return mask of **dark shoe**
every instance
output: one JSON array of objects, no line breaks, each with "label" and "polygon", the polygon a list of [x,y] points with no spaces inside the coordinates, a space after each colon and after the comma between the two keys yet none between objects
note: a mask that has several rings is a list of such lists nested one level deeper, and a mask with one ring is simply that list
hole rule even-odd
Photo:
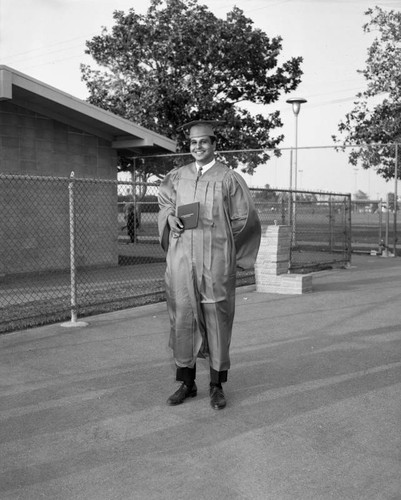
[{"label": "dark shoe", "polygon": [[218,410],[224,409],[226,405],[226,401],[224,393],[222,387],[216,386],[211,386],[210,389],[210,403],[212,408]]},{"label": "dark shoe", "polygon": [[178,390],[172,395],[168,398],[167,403],[169,405],[178,405],[183,403],[186,398],[191,397],[195,397],[197,394],[197,388],[195,383],[190,387],[189,387],[183,382]]}]

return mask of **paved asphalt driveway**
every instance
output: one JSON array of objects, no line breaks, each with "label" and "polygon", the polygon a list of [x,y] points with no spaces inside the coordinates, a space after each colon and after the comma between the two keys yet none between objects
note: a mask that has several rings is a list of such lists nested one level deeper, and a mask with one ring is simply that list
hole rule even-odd
[{"label": "paved asphalt driveway", "polygon": [[175,390],[174,371],[167,345],[168,320],[164,303],[90,317],[88,327],[70,328],[54,325],[0,336],[0,499],[99,500],[161,499],[224,500],[248,499],[297,500],[332,499],[338,500],[401,499],[401,259],[355,255],[351,268],[314,274],[312,293],[303,295],[258,294],[249,288],[239,290],[232,348],[232,368],[225,389],[229,406],[219,413],[209,407],[207,365],[201,360],[198,366],[198,396],[177,407],[165,406],[166,397]]}]

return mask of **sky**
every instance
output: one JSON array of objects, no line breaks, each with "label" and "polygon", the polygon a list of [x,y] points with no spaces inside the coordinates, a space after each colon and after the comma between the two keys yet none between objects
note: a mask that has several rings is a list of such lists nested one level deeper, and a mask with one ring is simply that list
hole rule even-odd
[{"label": "sky", "polygon": [[[349,165],[345,154],[334,152],[332,136],[338,133],[338,124],[352,108],[356,93],[364,90],[366,85],[364,78],[358,71],[364,69],[368,49],[375,35],[363,33],[363,26],[368,20],[365,11],[377,5],[386,10],[400,10],[400,0],[199,0],[199,4],[205,4],[217,16],[223,18],[235,5],[243,10],[245,15],[253,20],[255,28],[263,29],[269,37],[282,36],[283,49],[279,59],[284,60],[300,56],[304,58],[302,82],[294,93],[282,96],[271,106],[249,105],[248,109],[253,113],[268,114],[278,108],[284,125],[277,133],[286,135],[281,147],[288,148],[294,147],[296,134],[295,119],[291,106],[285,101],[290,97],[303,97],[308,101],[301,106],[297,129],[298,146],[296,176],[296,188],[305,190],[355,193],[359,189],[375,200],[394,190],[394,181],[387,183],[370,170],[366,171]],[[145,13],[151,0],[0,0],[0,62],[77,98],[86,99],[88,94],[85,84],[81,81],[80,63],[92,64],[93,60],[84,53],[86,41],[101,33],[102,27],[111,28],[114,23],[112,15],[115,10],[127,11],[133,7],[137,13]],[[280,159],[274,159],[266,165],[259,166],[255,175],[246,179],[250,186],[268,186],[285,189],[295,182],[295,167],[293,163],[293,177],[290,181],[291,164],[290,153],[287,148]]]}]

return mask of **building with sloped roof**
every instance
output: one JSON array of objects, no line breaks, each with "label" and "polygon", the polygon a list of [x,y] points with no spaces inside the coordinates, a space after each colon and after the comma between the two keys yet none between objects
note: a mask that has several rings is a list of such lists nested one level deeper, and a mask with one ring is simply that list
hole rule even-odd
[{"label": "building with sloped roof", "polygon": [[75,205],[77,220],[82,226],[79,238],[75,241],[78,266],[88,266],[118,264],[117,188],[114,182],[117,178],[118,152],[134,156],[170,153],[176,150],[175,142],[123,118],[81,100],[6,66],[0,66],[0,209],[0,277],[18,273],[33,272],[68,268],[70,256],[70,201],[71,173],[74,172]]}]

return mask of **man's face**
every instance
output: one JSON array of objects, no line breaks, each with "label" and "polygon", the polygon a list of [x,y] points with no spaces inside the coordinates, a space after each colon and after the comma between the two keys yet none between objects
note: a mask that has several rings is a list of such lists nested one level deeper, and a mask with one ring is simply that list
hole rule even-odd
[{"label": "man's face", "polygon": [[215,144],[212,144],[210,136],[201,136],[201,137],[190,138],[190,152],[193,157],[199,165],[205,165],[209,163],[213,160],[214,156],[215,148]]}]

